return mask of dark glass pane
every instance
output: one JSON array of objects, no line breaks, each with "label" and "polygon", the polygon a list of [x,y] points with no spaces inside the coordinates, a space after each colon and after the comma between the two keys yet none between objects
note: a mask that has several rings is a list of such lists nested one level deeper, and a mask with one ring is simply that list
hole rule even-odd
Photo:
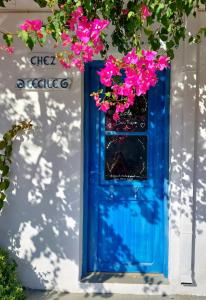
[{"label": "dark glass pane", "polygon": [[147,136],[122,136],[118,135],[116,136],[105,136],[105,180],[117,179],[122,180],[124,179],[129,180],[141,180],[146,179],[147,175]]},{"label": "dark glass pane", "polygon": [[147,130],[148,110],[148,97],[147,95],[139,97],[136,97],[135,102],[135,104],[123,113],[120,114],[120,118],[118,121],[114,121],[112,117],[114,111],[111,109],[107,112],[105,120],[105,127],[106,131],[116,131],[137,132],[143,132]]}]

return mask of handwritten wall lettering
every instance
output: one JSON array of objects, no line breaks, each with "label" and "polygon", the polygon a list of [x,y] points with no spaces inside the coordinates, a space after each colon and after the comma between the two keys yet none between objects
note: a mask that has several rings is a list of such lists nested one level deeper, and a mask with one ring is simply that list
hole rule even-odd
[{"label": "handwritten wall lettering", "polygon": [[38,55],[34,55],[36,56],[32,56],[30,60],[31,64],[35,66],[45,65],[46,66],[52,65],[56,65],[56,60],[55,56],[49,55],[44,56]]},{"label": "handwritten wall lettering", "polygon": [[17,81],[16,87],[19,89],[65,89],[70,88],[71,84],[71,79],[69,78],[18,78]]},{"label": "handwritten wall lettering", "polygon": [[[16,87],[17,89],[36,90],[41,90],[45,89],[54,90],[65,90],[71,87],[72,81],[70,78],[51,78],[53,77],[45,78],[43,75],[42,77],[36,78],[18,78],[16,82]],[[37,53],[31,57],[29,61],[30,63],[33,67],[44,66],[56,66],[56,57],[53,55],[47,54],[45,55]]]}]

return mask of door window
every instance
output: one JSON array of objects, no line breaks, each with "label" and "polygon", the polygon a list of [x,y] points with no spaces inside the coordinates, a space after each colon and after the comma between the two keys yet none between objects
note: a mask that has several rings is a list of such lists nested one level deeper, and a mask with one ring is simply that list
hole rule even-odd
[{"label": "door window", "polygon": [[111,108],[103,118],[105,118],[105,142],[104,157],[105,165],[104,176],[105,180],[143,180],[147,179],[147,145],[148,113],[148,95],[136,97],[134,106],[128,109],[124,112],[120,114],[120,118],[117,122],[113,120],[113,112]]}]

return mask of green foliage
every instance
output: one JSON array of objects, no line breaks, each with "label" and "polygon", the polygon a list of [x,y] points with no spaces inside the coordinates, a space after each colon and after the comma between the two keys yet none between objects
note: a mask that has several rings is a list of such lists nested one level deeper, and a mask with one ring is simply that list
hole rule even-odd
[{"label": "green foliage", "polygon": [[18,37],[22,40],[29,49],[32,50],[37,41],[37,39],[35,35],[33,33],[32,35],[25,31],[19,31],[18,33]]},{"label": "green foliage", "polygon": [[24,292],[22,287],[17,278],[16,270],[17,266],[15,262],[9,258],[9,256],[7,252],[1,249],[0,250],[0,299],[3,300],[21,300],[25,299]]},{"label": "green foliage", "polygon": [[[206,36],[206,27],[202,28],[193,36],[188,36],[185,25],[185,17],[191,16],[196,17],[198,8],[202,5],[206,8],[206,0],[141,0],[143,1],[131,0],[127,1],[123,0],[47,0],[33,0],[41,7],[50,7],[51,13],[41,32],[44,37],[39,37],[36,33],[18,31],[18,37],[32,50],[37,43],[41,46],[45,45],[47,38],[52,37],[57,44],[60,39],[61,32],[68,30],[67,22],[72,11],[77,7],[81,5],[89,19],[98,18],[104,18],[110,20],[113,26],[112,41],[113,45],[116,46],[121,53],[125,53],[129,51],[134,47],[140,49],[144,47],[144,44],[148,44],[150,49],[161,52],[166,52],[172,60],[174,57],[174,49],[178,47],[181,40],[187,39],[191,43],[199,43],[202,38]],[[147,6],[152,14],[147,18],[142,20],[141,11],[141,6],[143,3]],[[10,33],[4,34],[4,40],[9,47],[13,41],[13,37]],[[101,54],[105,55],[109,47],[106,34],[104,41],[106,50]],[[4,6],[9,0],[0,0],[0,6]]]},{"label": "green foliage", "polygon": [[12,161],[11,160],[13,144],[14,139],[18,133],[26,130],[31,128],[32,126],[31,122],[23,121],[17,125],[13,125],[11,129],[4,134],[2,140],[0,140],[0,211],[2,210],[5,202],[6,196],[6,191],[9,187],[10,183],[9,174],[10,166]]},{"label": "green foliage", "polygon": [[12,1],[10,0],[0,0],[0,7],[5,7],[6,5],[5,6],[6,3]]},{"label": "green foliage", "polygon": [[13,35],[9,33],[5,33],[4,35],[3,33],[3,38],[9,48],[12,44],[13,42]]},{"label": "green foliage", "polygon": [[[176,0],[146,0],[140,1],[132,0],[128,1],[120,0],[84,0],[80,1],[74,0],[59,0],[58,4],[61,10],[56,10],[52,17],[48,20],[51,28],[52,26],[52,36],[56,41],[59,33],[65,29],[65,24],[72,10],[81,4],[84,9],[86,15],[91,19],[101,17],[110,20],[114,28],[112,35],[112,42],[114,46],[116,46],[121,53],[126,53],[134,47],[138,48],[142,48],[145,42],[148,44],[151,50],[159,51],[163,51],[162,44],[165,45],[167,54],[173,59],[174,57],[174,48],[178,47],[181,40],[187,39],[191,42],[199,42],[202,36],[205,36],[206,28],[201,28],[194,37],[187,36],[184,20],[187,16],[192,15],[196,18],[196,12],[199,7],[200,3],[206,5],[206,0]],[[141,6],[143,2],[146,6],[147,5],[152,15],[145,20],[142,20],[141,15]]]},{"label": "green foliage", "polygon": [[34,0],[34,2],[36,2],[41,8],[42,6],[42,8],[47,6],[47,1],[45,0]]}]

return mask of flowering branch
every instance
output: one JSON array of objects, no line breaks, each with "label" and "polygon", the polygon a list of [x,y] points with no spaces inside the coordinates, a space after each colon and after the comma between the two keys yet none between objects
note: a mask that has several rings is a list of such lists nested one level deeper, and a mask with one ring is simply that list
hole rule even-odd
[{"label": "flowering branch", "polygon": [[104,86],[109,87],[110,91],[103,94],[102,90],[92,93],[97,107],[106,113],[111,107],[113,111],[113,118],[116,122],[119,118],[119,114],[122,113],[135,103],[135,96],[140,96],[146,94],[150,87],[155,86],[157,82],[157,77],[156,72],[161,71],[165,68],[169,67],[169,58],[166,56],[157,56],[157,52],[143,50],[137,54],[137,49],[134,49],[124,56],[121,60],[111,56],[106,60],[105,67],[99,73],[101,82]]},{"label": "flowering branch", "polygon": [[[32,50],[36,43],[43,47],[49,38],[53,38],[57,58],[64,68],[77,67],[80,71],[84,71],[84,64],[94,59],[95,55],[100,54],[105,58],[109,50],[109,46],[105,31],[111,23],[114,29],[112,33],[112,44],[117,47],[119,52],[123,54],[122,60],[111,56],[106,59],[105,67],[98,72],[101,82],[108,90],[94,91],[93,96],[99,109],[106,112],[112,107],[114,120],[118,120],[120,114],[134,104],[135,97],[146,94],[149,89],[157,84],[157,77],[156,73],[168,67],[170,60],[174,58],[173,49],[178,47],[181,40],[187,37],[184,21],[185,16],[195,15],[200,3],[206,4],[206,0],[193,0],[179,1],[169,0],[165,1],[155,0],[143,0],[139,1],[133,0],[126,1],[122,0],[103,1],[95,0],[33,0],[43,7],[48,6],[52,11],[45,24],[39,19],[26,21],[20,25],[16,34],[0,31],[3,36],[5,43],[0,49],[12,54],[14,35],[19,38]],[[202,36],[206,36],[206,28],[201,28],[196,35],[188,38],[189,42],[200,42]],[[1,7],[10,0],[0,0]]]}]

